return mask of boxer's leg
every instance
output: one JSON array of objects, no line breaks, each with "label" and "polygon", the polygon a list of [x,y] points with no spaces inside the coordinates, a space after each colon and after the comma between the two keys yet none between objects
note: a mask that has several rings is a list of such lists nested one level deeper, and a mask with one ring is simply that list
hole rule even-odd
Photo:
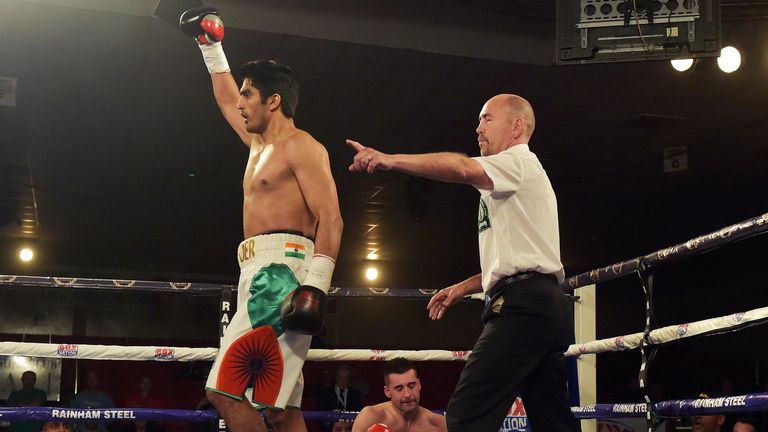
[{"label": "boxer's leg", "polygon": [[205,395],[219,413],[222,418],[224,418],[228,429],[233,432],[266,432],[267,430],[261,416],[246,399],[237,400],[225,395],[208,390]]}]

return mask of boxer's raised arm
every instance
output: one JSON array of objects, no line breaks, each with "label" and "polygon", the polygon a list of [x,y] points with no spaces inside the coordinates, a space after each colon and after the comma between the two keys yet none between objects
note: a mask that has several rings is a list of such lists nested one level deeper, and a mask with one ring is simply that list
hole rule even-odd
[{"label": "boxer's raised arm", "polygon": [[251,133],[247,132],[243,118],[237,106],[240,94],[234,79],[230,72],[222,73],[211,73],[211,79],[215,98],[221,112],[224,117],[246,146],[250,146],[252,138]]},{"label": "boxer's raised arm", "polygon": [[237,107],[240,94],[237,84],[231,74],[229,65],[221,45],[224,35],[224,26],[216,9],[208,7],[201,7],[188,10],[181,15],[180,25],[183,32],[196,40],[202,53],[205,64],[211,77],[213,90],[215,99],[224,117],[246,146],[251,146],[251,136],[247,131],[242,117]]}]

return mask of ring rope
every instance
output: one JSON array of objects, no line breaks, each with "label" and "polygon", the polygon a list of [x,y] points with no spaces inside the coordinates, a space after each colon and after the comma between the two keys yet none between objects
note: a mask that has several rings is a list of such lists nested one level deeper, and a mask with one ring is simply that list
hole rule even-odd
[{"label": "ring rope", "polygon": [[[564,289],[570,291],[583,286],[606,281],[636,272],[640,267],[640,260],[644,259],[649,268],[666,262],[712,250],[723,245],[755,235],[768,232],[768,213],[764,214],[672,246],[661,249],[646,255],[599,268],[570,277],[562,285]],[[224,288],[235,289],[236,285],[203,283],[146,281],[134,280],[74,278],[7,275],[0,275],[0,287],[11,286],[62,287],[76,288],[120,290],[128,289],[143,291],[171,291],[196,293],[205,292],[219,292]],[[430,297],[436,293],[437,289],[393,289],[366,287],[331,287],[328,294],[332,297]]]},{"label": "ring rope", "polygon": [[[174,420],[194,422],[203,422],[217,420],[216,412],[212,410],[191,410],[132,408],[88,409],[46,407],[0,407],[0,419],[7,421],[32,420],[67,420],[74,421],[87,419],[108,420],[130,419],[149,420]],[[661,401],[653,405],[653,412],[662,417],[683,417],[724,413],[768,411],[768,393],[749,394],[714,398]],[[570,408],[577,419],[594,419],[644,417],[647,411],[645,403],[622,403],[618,404],[596,404]],[[352,420],[357,416],[358,412],[316,411],[303,411],[304,417],[310,420],[321,420],[330,421],[342,419]],[[444,411],[433,411],[440,414]]]},{"label": "ring rope", "polygon": [[[768,393],[755,393],[749,394],[723,397],[699,399],[671,400],[658,402],[653,405],[653,411],[657,416],[669,418],[726,413],[768,411]],[[639,403],[597,404],[570,408],[577,419],[594,419],[640,417],[646,417],[647,407],[645,402]]]},{"label": "ring rope", "polygon": [[[169,361],[210,361],[214,359],[218,348],[161,347],[153,346],[122,346],[61,343],[0,342],[0,355],[14,355],[53,358],[68,358],[110,360]],[[651,331],[648,336],[648,341],[655,346],[691,337],[717,334],[728,331],[735,331],[749,326],[761,324],[768,321],[768,306],[744,312],[688,323],[667,326]],[[412,361],[445,361],[466,360],[472,351],[422,350],[341,349],[336,350],[318,349],[310,349],[306,360],[313,361],[377,361],[390,360],[397,357],[404,357]],[[644,332],[631,334],[571,345],[565,353],[566,357],[615,351],[621,351],[639,348],[644,336]]]},{"label": "ring rope", "polygon": [[[169,361],[209,361],[215,359],[218,348],[159,347],[153,346],[122,346],[61,343],[0,342],[0,355],[14,355],[53,358],[68,358],[110,360]],[[735,331],[749,326],[761,324],[768,321],[768,306],[744,312],[688,323],[667,326],[651,331],[648,336],[649,343],[659,345],[696,336],[712,335],[728,331]],[[341,349],[336,350],[318,349],[310,349],[306,360],[313,361],[377,361],[390,360],[396,357],[404,357],[413,361],[443,361],[466,360],[472,351],[422,350]],[[621,351],[639,348],[644,332],[631,334],[571,345],[565,353],[566,357],[615,351]]]},{"label": "ring rope", "polygon": [[567,279],[562,286],[569,291],[586,285],[590,285],[599,282],[603,282],[634,273],[641,269],[641,262],[644,262],[647,269],[682,258],[710,251],[724,245],[756,235],[768,232],[768,213],[720,229],[684,242],[658,250],[649,254],[609,265],[573,276]]},{"label": "ring rope", "polygon": [[[111,360],[154,361],[213,361],[218,351],[217,348],[160,347],[154,346],[122,346],[61,343],[62,344],[47,343],[9,342],[0,342],[0,355],[7,356],[25,356],[49,358]],[[421,350],[347,349],[343,350],[311,349],[308,354],[307,361],[383,361],[401,357],[414,361],[466,361],[471,351]]]},{"label": "ring rope", "polygon": [[198,422],[205,422],[218,419],[214,410],[190,410],[168,409],[132,408],[88,409],[47,407],[2,407],[0,411],[0,419],[7,421],[34,420],[42,421],[51,420],[67,421],[92,420],[164,420]]},{"label": "ring rope", "polygon": [[[768,320],[768,307],[763,307],[745,312],[741,312],[694,322],[674,325],[659,328],[651,331],[648,336],[648,342],[656,346],[695,336],[705,336],[739,330],[749,326],[761,324]],[[595,354],[612,351],[621,351],[639,348],[643,338],[644,332],[631,334],[570,345],[564,356],[579,356],[585,354]]]}]

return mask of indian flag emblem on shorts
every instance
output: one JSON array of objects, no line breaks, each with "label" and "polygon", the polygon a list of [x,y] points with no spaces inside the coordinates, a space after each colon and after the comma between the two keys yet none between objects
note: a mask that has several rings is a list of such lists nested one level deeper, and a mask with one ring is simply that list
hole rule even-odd
[{"label": "indian flag emblem on shorts", "polygon": [[293,257],[301,259],[305,259],[305,248],[303,245],[295,243],[285,242],[285,257]]}]

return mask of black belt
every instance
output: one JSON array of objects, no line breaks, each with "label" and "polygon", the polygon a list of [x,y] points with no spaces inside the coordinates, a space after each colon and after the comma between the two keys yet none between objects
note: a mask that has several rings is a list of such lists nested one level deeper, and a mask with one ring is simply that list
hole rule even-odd
[{"label": "black belt", "polygon": [[496,282],[493,287],[490,288],[486,294],[485,298],[487,303],[491,299],[514,283],[524,280],[543,278],[552,280],[553,282],[557,283],[557,278],[552,274],[548,274],[531,271],[519,273],[505,277]]}]

